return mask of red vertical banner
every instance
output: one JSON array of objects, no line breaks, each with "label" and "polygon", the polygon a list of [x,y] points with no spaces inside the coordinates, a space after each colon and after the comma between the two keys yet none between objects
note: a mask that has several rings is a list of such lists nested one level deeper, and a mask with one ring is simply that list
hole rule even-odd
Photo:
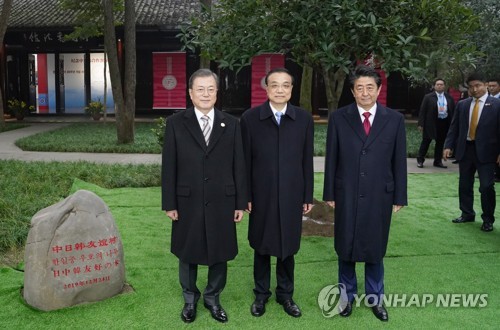
[{"label": "red vertical banner", "polygon": [[448,92],[455,102],[455,103],[459,101],[461,97],[461,92],[457,89],[450,87],[448,91]]},{"label": "red vertical banner", "polygon": [[252,81],[251,88],[251,107],[257,106],[261,104],[267,100],[267,94],[265,88],[266,88],[265,81],[265,76],[271,69],[279,67],[284,67],[285,63],[285,58],[283,54],[263,54],[253,57],[252,62],[252,72],[251,77]]},{"label": "red vertical banner", "polygon": [[186,109],[186,52],[153,52],[153,109]]},{"label": "red vertical banner", "polygon": [[38,91],[37,89],[38,95],[38,113],[49,113],[48,87],[48,83],[47,60],[47,54],[37,54],[37,71]]},{"label": "red vertical banner", "polygon": [[387,106],[387,77],[384,71],[380,69],[376,69],[379,65],[378,61],[373,58],[371,54],[363,61],[358,61],[358,64],[363,64],[369,66],[373,66],[374,64],[376,71],[380,74],[381,78],[381,90],[377,100],[381,105]]},{"label": "red vertical banner", "polygon": [[378,69],[377,70],[381,77],[382,82],[380,94],[379,95],[377,101],[381,104],[385,106],[387,106],[387,78],[385,72],[385,71]]}]

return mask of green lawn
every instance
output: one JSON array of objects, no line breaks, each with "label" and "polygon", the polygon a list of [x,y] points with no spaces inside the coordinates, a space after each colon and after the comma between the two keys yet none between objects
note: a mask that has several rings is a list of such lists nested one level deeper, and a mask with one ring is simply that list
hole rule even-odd
[{"label": "green lawn", "polygon": [[29,126],[28,124],[20,124],[16,122],[7,122],[3,125],[0,125],[0,133],[4,132],[21,128]]},{"label": "green lawn", "polygon": [[[161,148],[157,142],[157,138],[152,129],[158,126],[154,123],[136,123],[135,130],[135,143],[127,145],[118,145],[116,142],[116,129],[114,123],[76,123],[56,130],[27,137],[21,139],[16,142],[17,146],[24,150],[35,151],[81,152],[132,153],[161,153]],[[407,123],[407,152],[410,158],[416,156],[421,139],[421,135],[418,131],[415,123]],[[325,149],[327,128],[326,124],[315,124],[314,151],[315,156],[325,156]],[[429,150],[429,156],[433,151],[433,143]]]},{"label": "green lawn", "polygon": [[[355,308],[350,318],[324,318],[317,304],[317,295],[324,286],[337,283],[337,267],[332,238],[304,237],[296,261],[296,285],[294,298],[304,311],[300,319],[290,318],[274,300],[269,301],[266,314],[260,318],[251,317],[249,310],[252,299],[252,251],[247,242],[247,218],[238,226],[239,256],[229,263],[228,284],[220,299],[229,316],[229,323],[223,326],[233,329],[280,329],[301,328],[316,329],[349,328],[364,329],[381,328],[406,329],[497,328],[500,305],[500,282],[495,280],[500,272],[500,232],[497,226],[491,234],[479,231],[480,223],[452,224],[449,220],[459,215],[457,195],[457,174],[410,174],[409,179],[409,205],[393,217],[391,236],[385,263],[386,293],[413,294],[488,293],[488,305],[484,308],[443,308],[430,304],[425,307],[389,308],[389,323],[379,322],[367,307]],[[183,303],[178,278],[177,260],[169,251],[171,223],[160,209],[160,187],[132,188],[128,187],[107,189],[77,179],[69,190],[86,189],[96,192],[110,206],[123,240],[128,282],[136,291],[99,302],[52,312],[40,312],[25,305],[20,295],[23,282],[22,267],[5,267],[0,269],[0,327],[7,329],[125,329],[169,329],[186,327],[178,317]],[[188,327],[199,329],[213,328],[222,326],[212,319],[200,303],[197,320]],[[322,174],[315,174],[315,197],[321,200]],[[199,287],[203,288],[206,283],[206,267],[201,267],[199,274]],[[362,267],[359,267],[359,291],[363,292]]]}]

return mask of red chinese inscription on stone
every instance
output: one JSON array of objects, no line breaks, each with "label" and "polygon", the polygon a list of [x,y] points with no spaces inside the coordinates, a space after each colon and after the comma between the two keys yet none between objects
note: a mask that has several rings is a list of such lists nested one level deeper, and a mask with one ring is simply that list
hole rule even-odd
[{"label": "red chinese inscription on stone", "polygon": [[[71,282],[62,284],[65,290],[110,281],[110,276],[102,273],[112,268],[120,266],[119,250],[117,246],[118,240],[117,236],[113,236],[108,238],[104,238],[87,242],[77,242],[69,244],[59,245],[52,246],[51,250],[53,255],[50,267],[54,278],[65,279],[63,278],[71,279]],[[95,274],[96,278],[75,281],[75,277],[79,275],[88,277],[90,273]]]}]

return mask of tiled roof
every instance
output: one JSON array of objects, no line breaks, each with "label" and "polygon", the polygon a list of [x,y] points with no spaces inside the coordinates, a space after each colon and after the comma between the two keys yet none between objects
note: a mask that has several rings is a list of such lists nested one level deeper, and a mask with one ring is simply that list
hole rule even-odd
[{"label": "tiled roof", "polygon": [[[59,5],[59,0],[14,0],[9,22],[9,28],[42,27],[55,27],[74,26],[77,18],[77,12],[61,9]],[[137,26],[152,26],[173,29],[178,28],[182,22],[186,21],[191,14],[200,10],[201,6],[199,0],[135,0],[136,9]],[[0,0],[0,6],[4,1]]]}]

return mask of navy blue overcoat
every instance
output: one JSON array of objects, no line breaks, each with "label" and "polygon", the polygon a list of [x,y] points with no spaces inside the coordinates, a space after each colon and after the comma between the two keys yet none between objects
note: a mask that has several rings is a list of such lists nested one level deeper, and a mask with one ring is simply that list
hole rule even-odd
[{"label": "navy blue overcoat", "polygon": [[387,246],[392,213],[392,205],[407,205],[407,173],[405,125],[403,115],[395,111],[378,104],[372,127],[367,137],[355,102],[330,114],[328,127],[323,200],[328,201],[335,201],[335,215],[334,238],[336,252],[341,260],[347,261],[377,263],[381,261],[385,255]]}]

